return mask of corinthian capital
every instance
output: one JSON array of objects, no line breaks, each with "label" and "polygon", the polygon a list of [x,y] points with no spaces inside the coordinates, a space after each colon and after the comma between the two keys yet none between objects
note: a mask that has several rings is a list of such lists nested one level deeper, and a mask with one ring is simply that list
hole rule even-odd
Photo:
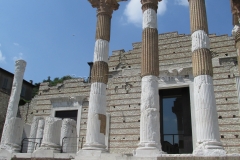
[{"label": "corinthian capital", "polygon": [[157,13],[158,6],[158,2],[162,1],[163,0],[141,0],[142,8],[143,13],[144,11],[150,8],[156,11]]},{"label": "corinthian capital", "polygon": [[123,1],[125,0],[88,0],[91,4],[93,8],[97,8],[97,13],[100,14],[107,14],[111,16],[114,10],[117,10],[119,6],[118,2]]},{"label": "corinthian capital", "polygon": [[240,1],[238,0],[231,0],[231,5],[233,17],[233,24],[235,25],[240,23]]}]

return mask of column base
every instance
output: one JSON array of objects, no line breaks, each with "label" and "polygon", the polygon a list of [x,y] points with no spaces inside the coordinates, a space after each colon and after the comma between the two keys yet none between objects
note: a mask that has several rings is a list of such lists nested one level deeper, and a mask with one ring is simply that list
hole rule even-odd
[{"label": "column base", "polygon": [[40,156],[42,153],[46,153],[47,154],[49,153],[51,155],[54,153],[60,153],[61,151],[61,146],[54,144],[48,143],[50,144],[42,143],[40,147],[32,153],[39,153]]},{"label": "column base", "polygon": [[223,147],[222,144],[223,143],[217,142],[204,142],[199,144],[198,144],[196,148],[193,152],[193,155],[196,156],[212,156],[210,157],[217,156],[226,156],[226,152]]},{"label": "column base", "polygon": [[60,153],[60,151],[54,150],[49,148],[48,150],[45,148],[39,147],[41,148],[39,148],[32,153],[32,157],[41,158],[53,158],[54,157],[54,153]]},{"label": "column base", "polygon": [[98,150],[102,152],[100,153],[104,153],[107,152],[106,147],[107,146],[102,144],[96,143],[94,144],[84,144],[82,150]]},{"label": "column base", "polygon": [[88,150],[86,149],[84,150],[80,150],[78,151],[74,160],[97,160],[101,159],[101,155],[103,152],[102,150],[96,149],[95,150],[93,149],[89,150],[91,149]]},{"label": "column base", "polygon": [[3,145],[2,144],[1,149],[9,151],[11,153],[20,153],[21,149],[21,146],[17,144],[9,143]]},{"label": "column base", "polygon": [[163,155],[161,154],[166,154],[166,153],[159,149],[155,147],[138,147],[137,149],[133,151],[133,156],[138,157],[157,157]]},{"label": "column base", "polygon": [[0,149],[0,159],[5,160],[11,160],[12,156],[11,155],[12,153],[5,149]]}]

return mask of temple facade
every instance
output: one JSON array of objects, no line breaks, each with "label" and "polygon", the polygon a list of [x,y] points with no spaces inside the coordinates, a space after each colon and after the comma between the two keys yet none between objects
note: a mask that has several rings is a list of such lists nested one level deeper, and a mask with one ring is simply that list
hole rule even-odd
[{"label": "temple facade", "polygon": [[[13,134],[7,136],[1,144],[1,148],[10,152],[21,152],[31,157],[41,157],[58,154],[71,153],[73,157],[67,159],[85,159],[93,157],[100,157],[102,153],[111,160],[110,156],[119,154],[132,157],[169,157],[174,156],[199,157],[221,157],[240,156],[240,92],[239,55],[240,33],[239,23],[240,17],[240,2],[236,0],[231,0],[234,27],[232,36],[212,34],[208,32],[207,14],[204,0],[189,0],[191,31],[191,35],[180,34],[176,32],[166,33],[158,33],[157,26],[157,11],[159,0],[141,0],[142,5],[143,21],[142,42],[132,43],[133,49],[126,52],[122,50],[113,51],[112,55],[108,57],[110,37],[111,14],[120,7],[116,0],[89,0],[92,6],[97,9],[97,23],[93,65],[91,67],[90,81],[86,82],[83,78],[74,78],[52,87],[47,83],[41,83],[39,93],[34,97],[29,105],[19,107],[23,125],[14,113],[8,121],[25,134],[19,143],[19,137],[13,138]],[[6,133],[14,127],[8,127]]]}]

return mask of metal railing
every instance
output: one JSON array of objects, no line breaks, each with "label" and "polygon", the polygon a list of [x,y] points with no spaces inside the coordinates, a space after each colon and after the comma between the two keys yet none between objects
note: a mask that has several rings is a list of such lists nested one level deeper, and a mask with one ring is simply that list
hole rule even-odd
[{"label": "metal railing", "polygon": [[[61,153],[75,153],[81,148],[82,150],[83,145],[83,141],[84,137],[63,137],[61,140]],[[42,138],[23,138],[21,144],[21,153],[33,152],[33,151],[37,149],[37,147],[40,147],[42,142]],[[29,150],[31,151],[28,151]]]},{"label": "metal railing", "polygon": [[[163,141],[162,146],[163,144],[163,150],[168,153],[175,153],[175,154],[179,152],[179,149],[183,149],[184,147],[184,137],[191,136],[193,135],[187,134],[163,134]],[[172,136],[172,142],[171,144],[171,140],[168,139],[168,141],[165,137],[167,136]],[[175,137],[176,135],[177,137],[177,138]]]},{"label": "metal railing", "polygon": [[[23,140],[22,138],[21,147],[21,153],[27,153],[30,145],[33,145],[32,149],[34,150],[32,151],[36,150],[37,147],[40,147],[42,140],[42,138],[24,138]],[[36,140],[39,140],[37,143]]]}]

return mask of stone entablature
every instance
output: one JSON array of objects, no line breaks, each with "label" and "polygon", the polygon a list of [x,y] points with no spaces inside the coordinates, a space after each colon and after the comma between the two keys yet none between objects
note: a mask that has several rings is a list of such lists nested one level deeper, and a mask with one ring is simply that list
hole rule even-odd
[{"label": "stone entablature", "polygon": [[64,107],[76,107],[80,106],[80,105],[85,97],[80,96],[76,96],[74,97],[61,97],[51,98],[50,100],[53,108]]}]

